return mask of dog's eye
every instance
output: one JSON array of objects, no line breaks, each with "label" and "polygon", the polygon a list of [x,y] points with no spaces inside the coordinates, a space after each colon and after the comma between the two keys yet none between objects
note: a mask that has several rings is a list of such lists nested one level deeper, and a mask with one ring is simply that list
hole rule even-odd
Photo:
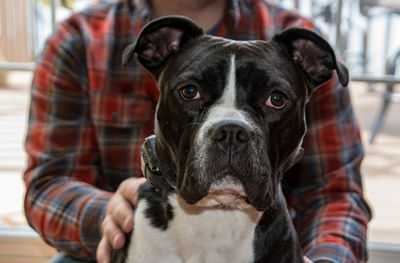
[{"label": "dog's eye", "polygon": [[287,99],[286,99],[285,95],[279,92],[273,92],[269,97],[267,100],[266,105],[270,107],[277,108],[275,109],[280,109],[284,107],[287,103]]},{"label": "dog's eye", "polygon": [[200,99],[200,94],[198,90],[195,86],[191,85],[187,85],[183,87],[179,90],[179,91],[181,98],[185,100],[195,100]]}]

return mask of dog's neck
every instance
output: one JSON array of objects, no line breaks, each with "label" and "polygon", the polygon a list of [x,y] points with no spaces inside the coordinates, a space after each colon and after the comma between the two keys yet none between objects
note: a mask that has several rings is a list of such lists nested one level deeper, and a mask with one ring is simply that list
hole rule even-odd
[{"label": "dog's neck", "polygon": [[[154,192],[151,197],[160,196],[161,198],[152,199],[153,202],[139,202],[136,209],[135,224],[132,241],[128,249],[127,262],[157,262],[162,258],[163,262],[170,263],[197,262],[230,262],[234,263],[245,262],[266,262],[261,260],[268,258],[276,260],[272,262],[301,262],[299,261],[284,261],[274,258],[276,244],[281,244],[280,249],[287,249],[295,237],[294,230],[291,226],[291,220],[286,208],[286,202],[280,189],[275,202],[267,211],[261,212],[252,207],[241,209],[230,209],[214,207],[204,207],[188,204],[174,192],[170,192],[167,196],[162,197]],[[284,252],[288,254],[295,253],[302,254],[297,246],[296,250]],[[169,217],[168,213],[172,213],[171,219],[161,224],[163,218]],[[286,233],[283,238],[275,233]],[[148,193],[155,190],[148,187]],[[253,240],[263,240],[257,243]],[[150,249],[154,253],[147,253]],[[274,226],[269,229],[265,226]]]},{"label": "dog's neck", "polygon": [[137,208],[137,215],[135,218],[135,223],[137,231],[134,231],[134,240],[127,258],[140,261],[142,254],[146,249],[144,240],[148,238],[152,238],[151,245],[154,246],[158,254],[154,255],[154,261],[146,261],[149,262],[157,262],[159,255],[163,255],[163,262],[176,262],[248,262],[252,261],[253,255],[253,241],[257,224],[263,214],[253,208],[240,210],[234,209],[204,208],[186,204],[176,193],[171,193],[168,197],[168,203],[171,205],[174,216],[172,220],[168,223],[168,229],[165,231],[161,231],[149,225],[147,217],[142,217],[149,209],[149,204],[146,202],[141,202]]}]

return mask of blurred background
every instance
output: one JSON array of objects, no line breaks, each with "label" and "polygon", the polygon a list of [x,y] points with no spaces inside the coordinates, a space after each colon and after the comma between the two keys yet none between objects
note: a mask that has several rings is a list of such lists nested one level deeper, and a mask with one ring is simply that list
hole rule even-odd
[{"label": "blurred background", "polygon": [[[370,262],[379,263],[400,262],[400,87],[399,65],[400,47],[400,0],[282,0],[280,4],[290,9],[298,9],[300,13],[315,20],[329,40],[343,56],[350,71],[352,80],[350,87],[355,108],[362,130],[366,152],[363,168],[365,190],[367,198],[373,208],[374,217],[370,225],[369,234]],[[29,91],[35,59],[41,50],[47,38],[55,28],[58,21],[98,0],[0,0],[0,263],[21,262],[46,262],[57,251],[45,245],[27,225],[23,216],[23,198],[24,188],[22,180],[22,173],[26,164],[26,159],[23,149],[24,138],[26,131],[27,111],[29,100]]]}]

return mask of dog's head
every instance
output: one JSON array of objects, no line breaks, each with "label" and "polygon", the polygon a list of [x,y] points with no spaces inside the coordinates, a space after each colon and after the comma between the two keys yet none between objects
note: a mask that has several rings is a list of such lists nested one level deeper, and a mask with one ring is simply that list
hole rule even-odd
[{"label": "dog's head", "polygon": [[305,29],[291,28],[277,35],[270,41],[235,41],[205,35],[201,29],[185,17],[165,17],[154,21],[144,28],[135,42],[125,49],[123,63],[129,63],[135,53],[140,62],[157,80],[160,91],[160,96],[157,108],[155,124],[157,158],[163,175],[187,203],[208,206],[218,206],[243,207],[249,204],[259,210],[264,210],[270,206],[275,199],[278,187],[283,174],[301,155],[301,142],[306,131],[305,116],[305,106],[315,88],[330,79],[335,69],[343,86],[348,84],[347,68],[336,61],[334,52],[328,43],[317,34]]}]

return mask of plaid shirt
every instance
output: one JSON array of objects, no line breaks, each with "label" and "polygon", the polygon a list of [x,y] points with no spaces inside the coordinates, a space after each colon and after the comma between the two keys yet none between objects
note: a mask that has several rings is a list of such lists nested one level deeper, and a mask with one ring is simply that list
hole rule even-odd
[{"label": "plaid shirt", "polygon": [[[121,68],[121,52],[134,38],[151,17],[144,1],[119,0],[111,2],[107,1],[75,14],[60,24],[56,33],[49,39],[39,60],[32,85],[29,124],[26,145],[29,161],[24,177],[27,189],[25,201],[25,210],[29,224],[51,245],[76,257],[93,258],[101,235],[100,226],[108,201],[122,180],[140,175],[140,146],[145,137],[153,133],[153,119],[158,93],[154,80],[144,69],[137,65]],[[367,261],[366,229],[371,213],[363,197],[362,182],[359,168],[363,157],[363,149],[358,125],[351,105],[349,89],[339,86],[336,76],[315,92],[307,109],[308,131],[303,144],[305,151],[303,160],[291,170],[287,184],[290,194],[288,201],[290,207],[294,212],[294,220],[305,255],[314,261],[339,262],[363,262]],[[236,1],[229,2],[224,18],[215,30],[216,35],[240,40],[269,39],[276,33],[289,26],[298,26],[314,29],[313,23],[293,12],[286,11],[273,4],[260,0]]]}]

